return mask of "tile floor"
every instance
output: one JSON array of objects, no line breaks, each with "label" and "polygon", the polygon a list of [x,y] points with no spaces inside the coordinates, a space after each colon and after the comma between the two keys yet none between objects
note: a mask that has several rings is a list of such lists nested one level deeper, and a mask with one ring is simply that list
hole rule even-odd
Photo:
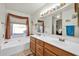
[{"label": "tile floor", "polygon": [[16,56],[33,56],[33,55],[30,49],[26,50],[25,50],[16,54]]}]

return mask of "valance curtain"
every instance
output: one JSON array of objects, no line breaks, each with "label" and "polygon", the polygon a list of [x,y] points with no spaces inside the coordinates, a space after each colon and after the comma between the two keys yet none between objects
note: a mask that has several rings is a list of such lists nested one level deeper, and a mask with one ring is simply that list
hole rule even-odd
[{"label": "valance curtain", "polygon": [[24,17],[15,15],[8,13],[6,23],[6,30],[5,35],[5,39],[10,39],[11,38],[11,34],[10,21],[10,16],[21,19],[26,19],[26,26],[27,28],[26,33],[27,35],[25,36],[29,36],[29,21],[28,17]]},{"label": "valance curtain", "polygon": [[28,37],[29,35],[29,21],[27,17],[26,23],[27,31],[26,32]]},{"label": "valance curtain", "polygon": [[9,13],[7,16],[6,24],[6,28],[5,39],[10,39],[11,38],[10,34],[11,36],[10,29],[10,22]]}]

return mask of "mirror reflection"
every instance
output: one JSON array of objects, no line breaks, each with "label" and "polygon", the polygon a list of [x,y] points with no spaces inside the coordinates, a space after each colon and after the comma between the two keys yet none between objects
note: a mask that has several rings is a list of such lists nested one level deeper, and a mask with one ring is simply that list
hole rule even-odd
[{"label": "mirror reflection", "polygon": [[38,20],[37,27],[37,32],[42,33],[44,33],[44,21]]}]

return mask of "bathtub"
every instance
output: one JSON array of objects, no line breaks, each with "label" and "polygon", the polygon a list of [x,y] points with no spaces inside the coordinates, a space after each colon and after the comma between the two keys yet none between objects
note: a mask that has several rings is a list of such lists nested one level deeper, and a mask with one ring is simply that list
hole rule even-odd
[{"label": "bathtub", "polygon": [[15,38],[3,41],[1,44],[0,56],[11,56],[15,55],[15,54],[20,52],[26,49],[29,49],[30,47],[30,37],[18,37],[20,38]]}]

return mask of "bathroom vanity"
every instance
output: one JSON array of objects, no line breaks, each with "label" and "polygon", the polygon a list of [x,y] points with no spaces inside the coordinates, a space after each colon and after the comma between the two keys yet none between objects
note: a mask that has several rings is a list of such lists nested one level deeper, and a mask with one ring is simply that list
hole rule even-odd
[{"label": "bathroom vanity", "polygon": [[[30,48],[34,55],[39,56],[72,56],[79,55],[79,52],[77,52],[78,50],[79,49],[75,47],[78,47],[74,44],[69,42],[62,42],[57,40],[59,39],[54,36],[52,37],[47,36],[49,37],[45,36],[33,35],[31,36],[30,37]],[[55,41],[55,39],[56,39],[56,40]],[[69,47],[69,45],[70,45],[70,46]],[[73,46],[72,47],[72,45],[73,45]]]}]

